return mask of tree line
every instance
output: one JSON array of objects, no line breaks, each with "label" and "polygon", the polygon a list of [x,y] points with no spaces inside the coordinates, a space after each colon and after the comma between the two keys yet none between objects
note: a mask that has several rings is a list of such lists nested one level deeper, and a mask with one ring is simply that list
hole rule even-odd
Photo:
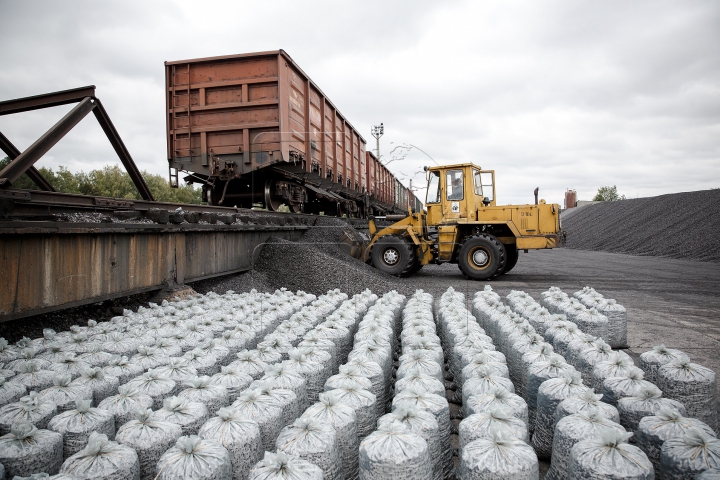
[{"label": "tree line", "polygon": [[625,195],[620,195],[617,190],[617,188],[614,184],[612,187],[608,186],[604,186],[599,188],[597,193],[593,199],[593,201],[613,201],[624,200],[626,199]]},{"label": "tree line", "polygon": [[[59,192],[108,197],[140,200],[141,196],[135,187],[128,173],[118,165],[107,165],[100,169],[93,170],[87,173],[82,171],[74,173],[61,165],[55,172],[52,168],[42,167],[38,169],[47,181]],[[150,190],[157,201],[181,203],[201,204],[201,190],[190,185],[181,185],[177,188],[171,188],[167,179],[161,175],[151,174],[145,170],[141,173]],[[35,190],[39,189],[25,173],[12,186],[11,188]],[[6,157],[0,161],[0,171],[11,161]]]}]

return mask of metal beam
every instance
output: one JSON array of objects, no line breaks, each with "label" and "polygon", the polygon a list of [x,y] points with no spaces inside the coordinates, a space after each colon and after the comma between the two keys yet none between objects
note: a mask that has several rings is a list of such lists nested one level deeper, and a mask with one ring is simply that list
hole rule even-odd
[{"label": "metal beam", "polygon": [[95,85],[72,89],[10,100],[0,102],[0,115],[6,115],[73,103],[79,102],[86,97],[95,97]]},{"label": "metal beam", "polygon": [[99,99],[95,98],[96,107],[93,111],[95,116],[106,135],[124,166],[135,186],[144,200],[153,201],[154,198],[149,188],[118,133]]},{"label": "metal beam", "polygon": [[0,131],[0,147],[7,155],[11,160],[13,160],[18,157],[21,153],[4,135]]},{"label": "metal beam", "polygon": [[57,190],[53,187],[36,167],[32,166],[25,172],[28,176],[41,190],[51,192],[56,192]]},{"label": "metal beam", "polygon": [[97,103],[92,97],[85,97],[82,101],[69,112],[40,138],[6,166],[0,173],[0,188],[7,188],[32,166],[41,157],[60,140],[92,110],[96,107]]},{"label": "metal beam", "polygon": [[[56,190],[42,175],[33,165],[25,172],[28,176],[41,190],[51,192],[56,192]],[[0,132],[0,147],[8,156],[12,161],[20,155],[20,151]]]}]

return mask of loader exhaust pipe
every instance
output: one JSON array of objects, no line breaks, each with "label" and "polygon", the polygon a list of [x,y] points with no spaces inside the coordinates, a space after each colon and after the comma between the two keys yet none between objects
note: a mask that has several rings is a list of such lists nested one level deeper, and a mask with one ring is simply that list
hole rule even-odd
[{"label": "loader exhaust pipe", "polygon": [[538,201],[539,187],[536,187],[536,189],[534,191],[535,205],[538,205]]}]

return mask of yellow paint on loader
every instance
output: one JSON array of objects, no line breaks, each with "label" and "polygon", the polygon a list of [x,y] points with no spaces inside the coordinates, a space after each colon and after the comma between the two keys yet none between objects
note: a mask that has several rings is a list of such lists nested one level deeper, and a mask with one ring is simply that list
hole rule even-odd
[{"label": "yellow paint on loader", "polygon": [[388,273],[401,276],[410,274],[430,263],[457,263],[462,272],[470,279],[485,280],[510,271],[516,264],[520,250],[545,249],[564,246],[565,237],[559,221],[560,208],[558,204],[548,204],[542,199],[537,204],[497,206],[496,202],[494,172],[468,163],[426,168],[428,185],[425,213],[408,211],[408,217],[378,231],[373,218],[369,223],[371,240],[363,254],[363,260]]}]

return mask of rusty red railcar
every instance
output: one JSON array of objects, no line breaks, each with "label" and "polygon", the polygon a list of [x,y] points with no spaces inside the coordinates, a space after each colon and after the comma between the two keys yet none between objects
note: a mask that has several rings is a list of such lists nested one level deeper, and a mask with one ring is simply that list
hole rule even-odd
[{"label": "rusty red railcar", "polygon": [[182,174],[187,181],[202,183],[204,198],[211,204],[244,207],[261,205],[271,210],[282,209],[283,205],[293,211],[334,215],[365,216],[370,204],[365,140],[318,87],[283,50],[166,62],[167,141],[171,183]]},{"label": "rusty red railcar", "polygon": [[395,206],[395,188],[394,177],[384,164],[382,164],[372,152],[366,151],[366,166],[368,191],[370,199],[370,207],[369,212],[378,215],[397,211],[401,208]]}]

